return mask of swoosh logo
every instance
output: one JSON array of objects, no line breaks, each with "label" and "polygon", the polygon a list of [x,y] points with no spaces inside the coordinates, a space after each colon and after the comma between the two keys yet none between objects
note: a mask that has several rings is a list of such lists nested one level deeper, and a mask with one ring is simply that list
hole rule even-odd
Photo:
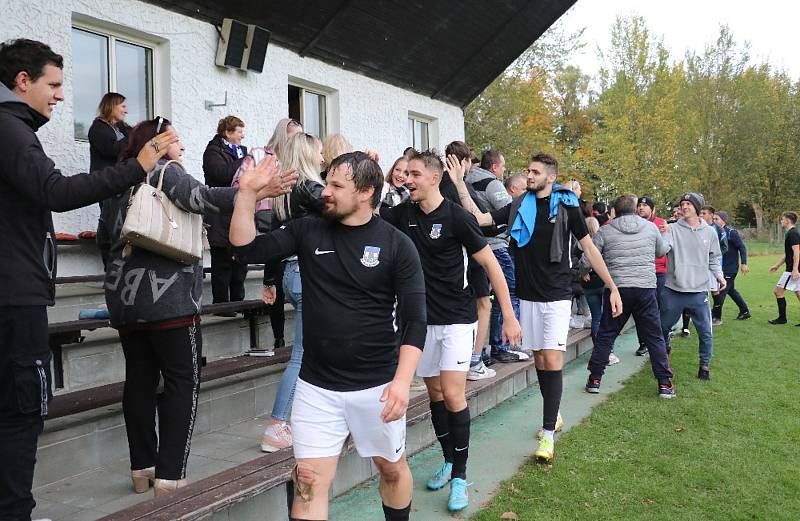
[{"label": "swoosh logo", "polygon": [[318,248],[316,248],[314,253],[316,254],[314,255],[321,255],[335,252],[335,250],[321,250]]},{"label": "swoosh logo", "polygon": [[462,364],[467,363],[468,360],[464,360],[466,361],[457,361],[457,364],[460,364],[458,365]]}]

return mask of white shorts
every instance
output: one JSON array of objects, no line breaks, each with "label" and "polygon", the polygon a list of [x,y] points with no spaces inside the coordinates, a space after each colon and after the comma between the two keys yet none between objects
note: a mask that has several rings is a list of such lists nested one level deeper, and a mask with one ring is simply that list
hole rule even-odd
[{"label": "white shorts", "polygon": [[294,457],[300,459],[339,456],[348,434],[351,434],[356,450],[361,457],[380,457],[392,462],[398,461],[405,452],[406,416],[385,424],[380,416],[385,404],[380,402],[380,398],[387,384],[358,391],[341,392],[324,389],[297,379],[291,418]]},{"label": "white shorts", "polygon": [[791,276],[791,272],[784,272],[775,286],[785,289],[787,291],[791,291],[795,292],[800,291],[800,279],[792,281]]},{"label": "white shorts", "polygon": [[571,315],[572,300],[567,300],[548,302],[537,302],[520,299],[520,321],[522,332],[522,347],[533,351],[550,350],[566,351],[567,338],[569,333],[569,326]]},{"label": "white shorts", "polygon": [[422,355],[417,367],[417,375],[421,377],[430,377],[439,376],[441,371],[457,371],[468,372],[477,332],[477,322],[469,324],[434,325],[427,325],[426,338]]}]

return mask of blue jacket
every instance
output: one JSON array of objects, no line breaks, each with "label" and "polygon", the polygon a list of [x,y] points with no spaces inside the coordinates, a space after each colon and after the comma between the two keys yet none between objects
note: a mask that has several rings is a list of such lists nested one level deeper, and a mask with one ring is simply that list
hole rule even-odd
[{"label": "blue jacket", "polygon": [[723,229],[727,236],[727,242],[728,250],[723,254],[722,261],[722,267],[724,275],[734,275],[738,273],[739,269],[739,259],[741,255],[741,264],[747,264],[747,252],[746,247],[737,230],[731,227],[726,225]]}]

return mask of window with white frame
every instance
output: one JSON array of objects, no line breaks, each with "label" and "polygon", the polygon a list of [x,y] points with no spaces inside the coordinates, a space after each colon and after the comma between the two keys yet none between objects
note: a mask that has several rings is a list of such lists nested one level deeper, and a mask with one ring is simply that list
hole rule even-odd
[{"label": "window with white frame", "polygon": [[325,137],[328,131],[327,112],[327,96],[325,93],[290,84],[288,87],[288,95],[289,117],[299,121],[302,125],[305,132],[317,136],[321,139]]},{"label": "window with white frame", "polygon": [[130,37],[106,31],[99,31],[79,26],[72,26],[74,103],[74,135],[76,140],[84,140],[88,138],[88,130],[97,114],[97,108],[103,95],[109,92],[117,92],[126,97],[128,110],[127,123],[131,125],[154,117],[153,70],[154,46]]},{"label": "window with white frame", "polygon": [[423,151],[429,149],[431,145],[430,140],[430,120],[425,119],[414,115],[409,115],[408,122],[408,144],[418,151]]}]

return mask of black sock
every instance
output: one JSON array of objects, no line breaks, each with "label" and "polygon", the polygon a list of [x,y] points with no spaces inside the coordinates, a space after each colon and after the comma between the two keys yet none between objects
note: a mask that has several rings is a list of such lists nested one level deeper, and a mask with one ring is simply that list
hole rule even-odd
[{"label": "black sock", "polygon": [[689,326],[690,315],[689,314],[685,309],[682,314],[682,329],[684,330],[688,330]]},{"label": "black sock", "polygon": [[783,297],[776,297],[778,309],[779,316],[778,317],[779,320],[786,320],[786,299]]},{"label": "black sock", "polygon": [[408,521],[410,513],[411,503],[403,509],[395,509],[383,504],[383,509],[385,517],[385,521]]},{"label": "black sock", "polygon": [[448,414],[444,401],[430,402],[431,418],[435,433],[442,448],[445,461],[449,463],[453,463],[453,444],[450,432],[450,428]]},{"label": "black sock", "polygon": [[552,371],[536,369],[541,393],[543,398],[543,428],[554,432],[563,389],[563,370]]},{"label": "black sock", "polygon": [[456,478],[466,479],[466,469],[468,454],[470,431],[470,413],[468,407],[461,411],[455,412],[448,411],[449,426],[452,443],[454,449],[453,456],[453,465],[451,477]]}]

